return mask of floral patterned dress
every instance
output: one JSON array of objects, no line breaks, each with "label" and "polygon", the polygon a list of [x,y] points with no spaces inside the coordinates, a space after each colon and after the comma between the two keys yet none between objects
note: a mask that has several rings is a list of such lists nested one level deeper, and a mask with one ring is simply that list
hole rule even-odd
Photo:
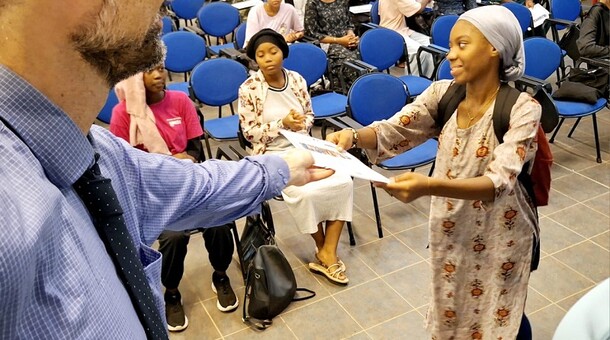
[{"label": "floral patterned dress", "polygon": [[[305,34],[314,38],[320,40],[327,36],[336,37],[341,37],[347,34],[347,32],[354,29],[354,25],[350,18],[348,0],[336,0],[330,3],[327,3],[320,0],[309,0],[306,5],[305,18]],[[358,59],[358,54],[356,49],[351,50],[339,44],[330,44],[327,52],[327,56],[329,63],[331,87],[334,91],[341,91],[341,67],[344,61]]]},{"label": "floral patterned dress", "polygon": [[517,335],[524,309],[532,255],[533,240],[538,234],[535,212],[522,185],[516,179],[526,161],[533,159],[537,146],[535,139],[541,113],[540,105],[527,94],[521,94],[511,112],[509,129],[504,136],[504,143],[500,144],[495,136],[492,119],[493,104],[474,125],[466,129],[458,128],[455,113],[440,132],[435,123],[438,103],[452,81],[440,81],[435,83],[414,101],[388,120],[371,124],[377,133],[378,149],[368,151],[372,161],[393,156],[438,135],[439,145],[433,177],[447,179],[472,178],[485,175],[491,179],[495,188],[495,199],[492,203],[476,200],[465,200],[433,196],[431,200],[429,231],[432,279],[431,300],[426,323],[433,339],[514,339]]}]

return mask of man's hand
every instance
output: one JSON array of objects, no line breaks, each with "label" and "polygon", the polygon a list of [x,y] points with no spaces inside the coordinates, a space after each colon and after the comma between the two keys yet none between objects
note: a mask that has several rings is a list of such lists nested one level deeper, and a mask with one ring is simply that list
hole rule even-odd
[{"label": "man's hand", "polygon": [[383,188],[387,192],[393,197],[405,203],[408,203],[422,196],[429,195],[430,193],[430,178],[418,173],[408,172],[395,177],[394,177],[390,183],[376,183],[374,186]]},{"label": "man's hand", "polygon": [[314,159],[309,151],[301,149],[291,149],[279,155],[286,161],[290,170],[290,179],[286,186],[292,185],[301,186],[311,182],[326,178],[332,175],[334,171],[329,169],[313,168]]},{"label": "man's hand", "polygon": [[284,126],[292,131],[296,132],[304,129],[305,127],[305,115],[300,114],[298,113],[293,109],[291,109],[288,115],[287,115],[282,119],[282,123]]},{"label": "man's hand", "polygon": [[353,143],[353,131],[346,129],[327,135],[326,140],[337,145],[338,150],[348,150],[352,147]]}]

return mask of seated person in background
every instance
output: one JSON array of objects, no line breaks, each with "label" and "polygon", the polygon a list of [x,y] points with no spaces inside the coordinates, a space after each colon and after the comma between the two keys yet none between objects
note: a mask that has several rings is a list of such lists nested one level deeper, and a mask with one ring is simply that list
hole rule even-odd
[{"label": "seated person in background", "polygon": [[341,68],[344,61],[359,59],[357,49],[359,39],[354,33],[354,26],[349,13],[349,4],[348,0],[308,0],[305,13],[305,29],[306,35],[310,36],[320,41],[320,43],[329,44],[327,52],[327,56],[329,64],[331,87],[332,91],[342,91],[341,80]]},{"label": "seated person in background", "polygon": [[303,37],[304,33],[303,23],[299,17],[296,10],[292,5],[284,3],[282,0],[268,0],[268,1],[257,5],[251,9],[248,15],[245,39],[245,47],[253,35],[264,28],[269,28],[274,30],[282,35],[289,44]]},{"label": "seated person in background", "polygon": [[[148,152],[165,154],[194,162],[204,161],[204,156],[200,138],[203,133],[196,111],[190,99],[183,92],[166,90],[164,85],[168,74],[163,65],[158,65],[150,70],[131,77],[116,86],[118,98],[122,101],[114,107],[109,130],[115,135],[129,142],[135,147]],[[184,271],[184,261],[190,236],[189,231],[173,231],[165,230],[159,237],[159,251],[163,254],[162,261],[161,280],[166,289],[165,296],[167,322],[169,331],[182,331],[188,327],[188,319],[184,313],[181,297],[178,287]],[[229,224],[223,226],[205,229],[202,233],[212,266],[215,270],[212,276],[212,288],[217,294],[217,307],[222,311],[231,311],[237,308],[238,301],[231,287],[226,271],[231,261],[234,246]]]},{"label": "seated person in background", "polygon": [[477,7],[476,0],[434,0],[434,9],[437,15],[461,15],[466,11]]},{"label": "seated person in background", "polygon": [[408,55],[409,67],[412,75],[431,76],[433,69],[433,61],[432,56],[428,53],[422,53],[421,58],[422,74],[419,74],[417,63],[417,52],[420,46],[426,46],[430,44],[430,37],[409,29],[406,24],[405,16],[409,17],[422,12],[431,0],[423,0],[419,2],[415,0],[379,0],[379,6],[380,26],[396,31],[402,35],[406,43]]},{"label": "seated person in background", "polygon": [[599,0],[599,2],[591,7],[587,15],[581,25],[580,37],[577,41],[577,46],[582,57],[591,58],[610,58],[610,30],[609,7],[610,0]]},{"label": "seated person in background", "polygon": [[[287,139],[279,133],[280,128],[308,134],[314,119],[310,98],[305,80],[298,73],[282,68],[283,60],[288,56],[289,48],[283,37],[271,29],[265,29],[254,35],[246,51],[250,59],[255,59],[259,66],[259,70],[242,84],[239,91],[238,109],[241,128],[246,139],[252,143],[253,154],[280,153],[293,147]],[[283,198],[300,231],[312,235],[317,248],[316,261],[309,263],[310,271],[325,275],[332,283],[345,284],[349,281],[345,273],[345,265],[337,256],[337,248],[342,229],[345,221],[351,221],[353,202],[353,182],[349,175],[337,173],[315,184],[301,187],[289,186],[282,191]]]}]

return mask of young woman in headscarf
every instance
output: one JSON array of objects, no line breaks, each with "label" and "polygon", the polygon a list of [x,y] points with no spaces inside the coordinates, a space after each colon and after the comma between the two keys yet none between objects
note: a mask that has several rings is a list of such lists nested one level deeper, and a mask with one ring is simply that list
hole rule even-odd
[{"label": "young woman in headscarf", "polygon": [[[313,125],[314,116],[306,82],[298,73],[284,69],[282,65],[289,52],[288,46],[282,35],[270,29],[263,29],[253,36],[247,47],[247,55],[258,63],[259,70],[245,81],[239,89],[238,109],[241,127],[245,138],[252,143],[254,154],[282,152],[294,146],[280,133],[280,128],[307,134]],[[329,178],[300,187],[292,186],[286,188],[282,193],[283,198],[300,231],[312,235],[317,249],[314,262],[309,263],[310,270],[323,275],[333,283],[345,285],[349,281],[345,273],[345,265],[337,256],[337,248],[342,229],[345,221],[351,221],[353,202],[353,182],[349,175],[337,172]]]},{"label": "young woman in headscarf", "polygon": [[535,209],[517,178],[525,163],[533,158],[538,145],[535,140],[541,115],[541,107],[529,94],[522,93],[511,110],[509,128],[500,144],[495,135],[492,118],[494,104],[501,82],[515,80],[524,73],[524,60],[522,35],[517,19],[504,6],[485,6],[467,12],[460,17],[450,34],[450,51],[448,56],[454,81],[466,86],[466,95],[444,127],[437,126],[438,104],[452,81],[438,81],[389,120],[376,122],[358,131],[358,138],[348,129],[329,135],[328,139],[344,149],[354,144],[365,149],[373,162],[397,155],[433,137],[438,137],[439,145],[433,177],[415,173],[407,173],[397,176],[388,185],[379,185],[405,204],[422,196],[431,196],[429,228],[430,258],[432,276],[431,299],[427,317],[427,327],[433,339],[515,339],[520,328],[526,300],[534,240],[538,233]]}]

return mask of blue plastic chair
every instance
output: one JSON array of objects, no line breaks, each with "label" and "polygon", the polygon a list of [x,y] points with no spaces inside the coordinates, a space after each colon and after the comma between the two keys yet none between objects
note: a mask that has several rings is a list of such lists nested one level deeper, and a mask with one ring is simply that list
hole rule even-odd
[{"label": "blue plastic chair", "polygon": [[205,0],[172,0],[170,3],[171,9],[175,14],[178,19],[182,19],[188,22],[192,22],[192,20],[196,18],[199,10],[204,4]]},{"label": "blue plastic chair", "polygon": [[109,92],[105,104],[100,111],[97,116],[97,119],[103,122],[103,123],[110,124],[113,109],[119,102],[119,101],[114,90],[114,88],[112,88]]},{"label": "blue plastic chair", "polygon": [[561,50],[557,44],[552,41],[545,38],[537,37],[533,37],[524,40],[525,68],[525,74],[529,76],[542,80],[545,80],[557,70],[561,62],[561,58],[554,58],[558,53],[561,57]]},{"label": "blue plastic chair", "polygon": [[242,49],[244,48],[247,23],[245,22],[239,25],[236,30],[235,35],[235,42],[237,49]]},{"label": "blue plastic chair", "polygon": [[533,27],[533,20],[531,12],[527,7],[518,3],[514,2],[508,2],[501,5],[510,10],[517,19],[522,30],[524,36],[530,32]]},{"label": "blue plastic chair", "polygon": [[[409,99],[409,95],[403,82],[399,79],[391,75],[382,73],[370,73],[359,77],[353,84],[348,93],[348,114],[358,123],[365,126],[373,122],[389,118],[402,109]],[[432,139],[416,147],[392,158],[381,162],[377,166],[387,170],[411,170],[434,162],[438,146],[436,139]],[[379,237],[382,237],[381,221],[375,188],[371,182],[371,187]],[[434,166],[433,164],[429,173],[432,173]]]},{"label": "blue plastic chair", "polygon": [[219,112],[222,106],[230,104],[232,116],[206,120],[204,123],[204,137],[209,156],[213,158],[210,146],[209,138],[220,141],[233,140],[239,139],[237,133],[239,125],[239,120],[238,115],[235,115],[232,104],[238,97],[239,87],[248,77],[248,71],[243,65],[236,61],[226,58],[217,58],[208,60],[202,62],[194,68],[191,76],[190,83],[192,93],[195,99],[206,105],[219,107]]},{"label": "blue plastic chair", "polygon": [[[581,4],[580,0],[555,0],[551,2],[551,18],[569,21],[574,21],[581,16]],[[566,28],[567,25],[558,24],[553,26],[560,31]]]},{"label": "blue plastic chair", "polygon": [[433,22],[431,29],[431,44],[441,48],[449,50],[449,39],[451,30],[455,24],[458,18],[458,15],[443,15],[436,18]]},{"label": "blue plastic chair", "polygon": [[379,0],[378,0],[371,2],[371,10],[370,12],[371,22],[375,24],[379,25],[380,21],[380,18],[378,8],[379,4]]},{"label": "blue plastic chair", "polygon": [[240,23],[240,17],[239,10],[225,2],[215,2],[204,5],[197,14],[198,22],[199,26],[203,31],[208,39],[208,49],[211,55],[218,55],[221,49],[228,48],[234,48],[236,47],[235,43],[231,42],[219,45],[211,45],[209,37],[213,37],[225,39],[230,33],[233,41],[235,40],[233,33]]},{"label": "blue plastic chair", "polygon": [[175,26],[174,22],[171,17],[167,16],[164,16],[162,19],[162,35],[175,31]]},{"label": "blue plastic chair", "polygon": [[[327,58],[325,52],[320,48],[312,44],[306,43],[297,43],[289,46],[289,55],[284,61],[283,66],[289,70],[295,71],[305,78],[308,88],[320,80],[327,70]],[[346,111],[347,99],[345,95],[334,92],[329,92],[312,97],[312,109],[316,119],[322,119],[344,115]]]},{"label": "blue plastic chair", "polygon": [[[375,28],[366,31],[362,36],[359,43],[359,50],[362,61],[374,66],[380,71],[384,70],[389,73],[389,68],[398,62],[401,57],[407,54],[406,46],[403,37],[398,33],[392,30],[385,28]],[[432,81],[426,78],[412,75],[405,75],[398,78],[406,84],[410,96],[414,97],[420,94],[431,85]]]},{"label": "blue plastic chair", "polygon": [[185,31],[175,31],[162,36],[161,38],[167,48],[167,52],[165,62],[165,66],[168,71],[178,73],[184,73],[184,78],[186,82],[188,79],[188,73],[199,63],[207,57],[207,53],[205,41],[200,37],[193,33]]},{"label": "blue plastic chair", "polygon": [[436,75],[436,80],[442,80],[444,79],[449,80],[453,79],[453,77],[450,72],[451,72],[450,63],[447,59],[444,59],[439,65]]},{"label": "blue plastic chair", "polygon": [[[548,78],[558,68],[561,63],[562,55],[561,50],[558,45],[551,41],[543,38],[529,38],[524,41],[524,49],[526,66],[524,75],[544,80]],[[592,120],[597,154],[596,161],[602,163],[596,116],[596,113],[603,109],[608,103],[607,98],[600,98],[593,104],[579,102],[559,100],[553,100],[558,112],[560,120],[551,137],[548,142],[553,143],[555,138],[566,118],[578,118],[568,134],[570,138],[583,117],[591,116]]]}]

